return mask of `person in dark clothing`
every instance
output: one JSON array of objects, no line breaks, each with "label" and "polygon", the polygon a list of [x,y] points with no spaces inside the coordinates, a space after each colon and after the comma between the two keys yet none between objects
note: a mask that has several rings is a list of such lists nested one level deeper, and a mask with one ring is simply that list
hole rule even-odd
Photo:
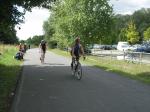
[{"label": "person in dark clothing", "polygon": [[24,53],[26,53],[27,47],[26,42],[24,45]]},{"label": "person in dark clothing", "polygon": [[28,46],[28,49],[30,49],[30,43]]},{"label": "person in dark clothing", "polygon": [[23,46],[21,42],[18,47],[19,47],[19,51],[23,51]]},{"label": "person in dark clothing", "polygon": [[42,40],[39,46],[41,55],[40,59],[42,64],[43,62],[44,64],[44,60],[46,51],[46,41]]},{"label": "person in dark clothing", "polygon": [[23,55],[24,55],[22,51],[18,51],[20,52],[17,52],[15,56],[13,57],[18,60],[22,60],[23,59]]}]

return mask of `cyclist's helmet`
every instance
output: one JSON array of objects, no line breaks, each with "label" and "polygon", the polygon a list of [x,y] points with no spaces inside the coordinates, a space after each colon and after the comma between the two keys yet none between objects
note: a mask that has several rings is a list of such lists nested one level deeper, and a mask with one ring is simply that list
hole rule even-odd
[{"label": "cyclist's helmet", "polygon": [[41,40],[41,44],[45,44],[46,43],[45,40]]}]

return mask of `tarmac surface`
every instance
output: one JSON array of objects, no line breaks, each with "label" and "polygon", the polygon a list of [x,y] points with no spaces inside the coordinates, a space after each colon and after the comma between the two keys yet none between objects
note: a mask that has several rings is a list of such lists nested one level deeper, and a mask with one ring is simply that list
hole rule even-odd
[{"label": "tarmac surface", "polygon": [[32,49],[26,52],[25,59],[23,66],[23,69],[20,83],[19,84],[15,98],[12,105],[11,112],[150,112],[150,86],[128,78],[90,66],[83,65],[83,77],[80,81],[75,79],[71,74],[70,65],[71,60],[62,56],[57,55],[51,52],[46,53],[45,63],[41,64],[39,59],[40,55],[38,49]]}]

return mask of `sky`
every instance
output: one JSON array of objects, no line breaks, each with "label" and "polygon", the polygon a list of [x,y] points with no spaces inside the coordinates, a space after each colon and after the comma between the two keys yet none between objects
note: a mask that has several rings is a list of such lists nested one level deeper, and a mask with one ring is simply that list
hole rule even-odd
[{"label": "sky", "polygon": [[142,8],[150,8],[150,0],[110,0],[110,3],[113,4],[113,8],[115,13],[120,14],[132,14],[133,12]]},{"label": "sky", "polygon": [[[30,37],[33,37],[35,35],[42,35],[43,33],[43,22],[47,20],[49,19],[47,18],[51,15],[50,14],[49,10],[41,8],[34,8],[33,7],[32,12],[26,12],[25,17],[24,23],[23,23],[19,25],[17,25],[15,29],[17,30],[17,37],[21,40],[25,40]],[[18,27],[22,28],[20,29],[20,31]]]},{"label": "sky", "polygon": [[[17,35],[18,36],[20,40],[25,40],[30,37],[33,37],[35,35],[42,35],[43,33],[43,22],[47,20],[50,15],[50,12],[46,9],[38,8],[34,8],[33,7],[32,12],[27,12],[25,15],[25,23],[24,23],[18,26],[22,28],[19,30],[16,25]],[[110,4],[114,5],[113,6],[113,7],[115,14],[132,14],[133,12],[142,8],[150,8],[150,0],[110,0]]]}]

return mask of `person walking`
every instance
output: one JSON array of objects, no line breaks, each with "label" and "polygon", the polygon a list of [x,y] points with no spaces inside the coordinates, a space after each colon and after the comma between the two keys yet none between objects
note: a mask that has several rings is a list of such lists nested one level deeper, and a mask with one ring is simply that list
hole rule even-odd
[{"label": "person walking", "polygon": [[46,41],[45,40],[41,40],[41,43],[39,45],[40,52],[41,54],[40,59],[41,63],[44,63],[45,56],[46,50],[47,49],[46,46]]}]

